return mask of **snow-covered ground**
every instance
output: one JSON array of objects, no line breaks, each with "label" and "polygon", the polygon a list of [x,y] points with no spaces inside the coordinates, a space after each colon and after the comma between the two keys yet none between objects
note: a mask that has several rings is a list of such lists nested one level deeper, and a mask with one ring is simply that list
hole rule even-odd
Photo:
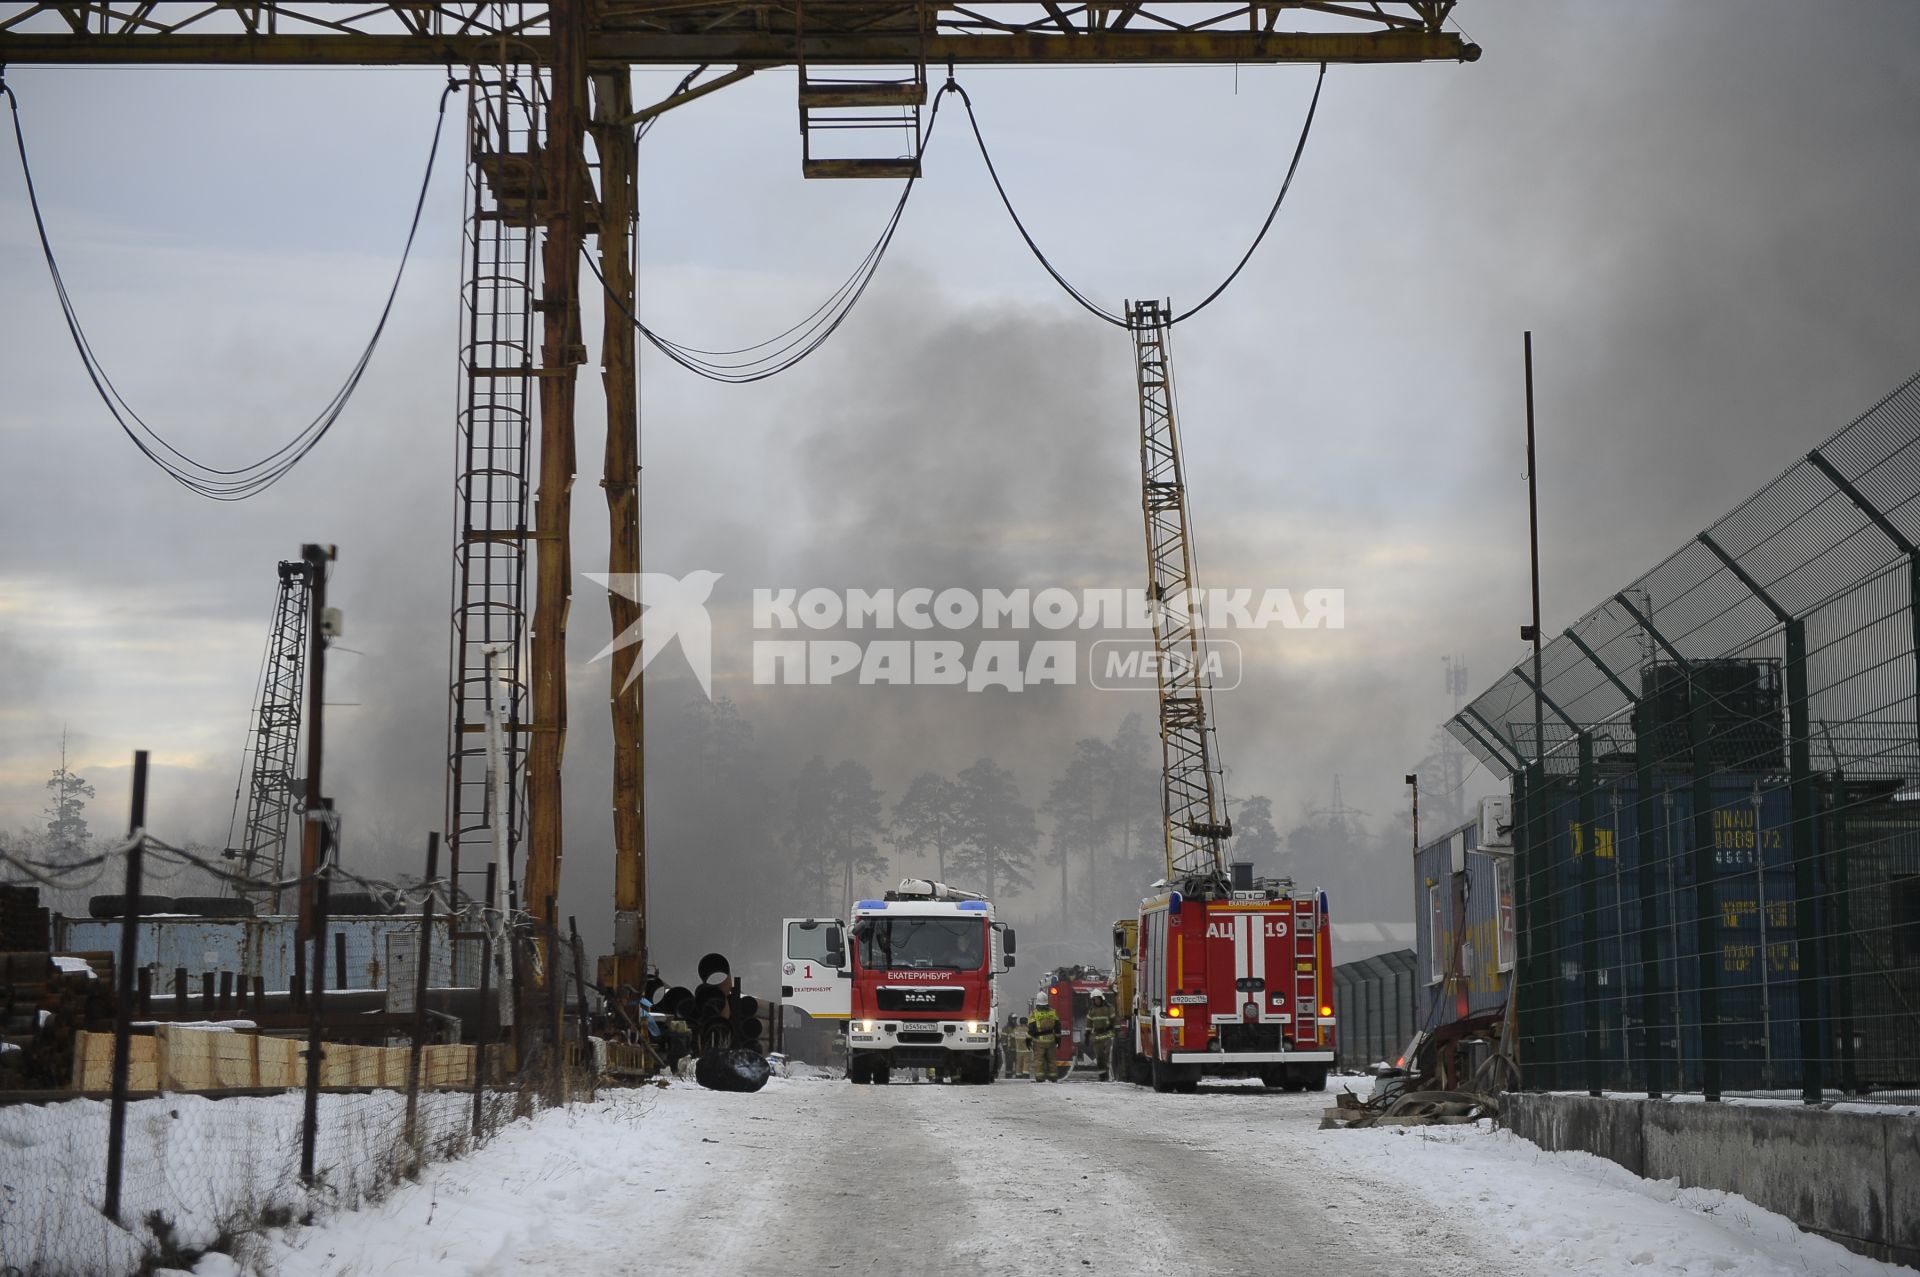
[{"label": "snow-covered ground", "polygon": [[1314,1273],[1318,1276],[1572,1274],[1911,1275],[1911,1271],[1856,1256],[1734,1196],[1647,1182],[1588,1154],[1551,1154],[1486,1126],[1320,1131],[1318,1113],[1331,1097],[1277,1095],[1230,1085],[1165,1097],[1120,1084],[1000,1082],[984,1088],[900,1084],[863,1088],[818,1075],[776,1079],[757,1095],[712,1094],[685,1082],[616,1093],[512,1127],[471,1157],[437,1165],[375,1206],[250,1239],[240,1265],[211,1255],[195,1270],[203,1277],[342,1274],[699,1274],[798,1277],[821,1272],[1035,1274],[1090,1272]]},{"label": "snow-covered ground", "polygon": [[[129,1272],[166,1241],[190,1252],[221,1241],[223,1235],[273,1212],[293,1219],[358,1204],[393,1180],[404,1145],[405,1095],[393,1092],[321,1095],[316,1151],[317,1187],[307,1190],[299,1180],[304,1097],[298,1093],[217,1100],[185,1094],[138,1101],[128,1107],[120,1225],[103,1215],[109,1104],[93,1100],[0,1106],[0,1273],[84,1277]],[[423,1093],[420,1098],[420,1128],[437,1151],[462,1143],[470,1125],[471,1099],[465,1094]]]}]

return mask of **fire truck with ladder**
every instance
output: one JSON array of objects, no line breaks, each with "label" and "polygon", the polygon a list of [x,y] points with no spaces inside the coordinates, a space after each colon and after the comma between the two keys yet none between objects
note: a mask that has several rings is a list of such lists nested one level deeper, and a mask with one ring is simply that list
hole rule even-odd
[{"label": "fire truck with ladder", "polygon": [[1206,1076],[1258,1077],[1267,1087],[1321,1091],[1334,1056],[1331,938],[1325,892],[1296,896],[1290,879],[1254,879],[1251,865],[1229,863],[1225,844],[1232,834],[1212,725],[1203,607],[1196,577],[1170,366],[1171,311],[1164,303],[1148,301],[1127,306],[1138,378],[1143,499],[1163,755],[1162,796],[1166,873],[1134,917],[1115,923],[1114,942],[1121,1021],[1116,1037],[1116,1074],[1159,1091],[1191,1091]]},{"label": "fire truck with ladder", "polygon": [[865,1084],[888,1083],[895,1068],[927,1068],[948,1081],[983,1084],[994,1081],[999,1045],[999,977],[1015,966],[1016,933],[997,920],[991,900],[927,879],[908,879],[881,898],[855,901],[849,919],[788,918],[783,925],[782,998],[815,1018],[846,1021],[849,1081]]}]

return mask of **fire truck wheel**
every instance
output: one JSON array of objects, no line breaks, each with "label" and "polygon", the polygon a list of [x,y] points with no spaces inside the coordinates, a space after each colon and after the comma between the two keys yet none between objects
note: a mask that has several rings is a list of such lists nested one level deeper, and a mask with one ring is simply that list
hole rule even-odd
[{"label": "fire truck wheel", "polygon": [[1151,1085],[1154,1092],[1164,1094],[1172,1091],[1174,1086],[1169,1067],[1156,1057],[1149,1060],[1149,1069]]},{"label": "fire truck wheel", "polygon": [[1327,1071],[1323,1068],[1302,1069],[1295,1076],[1296,1085],[1290,1089],[1318,1092],[1324,1092],[1327,1084]]},{"label": "fire truck wheel", "polygon": [[850,1058],[847,1071],[847,1079],[854,1084],[869,1084],[871,1080],[867,1059],[863,1055],[857,1054]]},{"label": "fire truck wheel", "polygon": [[1273,1065],[1264,1067],[1259,1072],[1260,1079],[1264,1087],[1269,1090],[1280,1089],[1287,1085],[1288,1075],[1284,1066]]}]

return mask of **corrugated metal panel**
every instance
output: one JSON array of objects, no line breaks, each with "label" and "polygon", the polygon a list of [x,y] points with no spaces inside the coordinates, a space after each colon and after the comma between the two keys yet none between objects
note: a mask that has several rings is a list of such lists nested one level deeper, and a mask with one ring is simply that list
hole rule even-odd
[{"label": "corrugated metal panel", "polygon": [[1395,1062],[1413,1033],[1415,996],[1418,990],[1414,951],[1403,949],[1336,966],[1334,970],[1335,1008],[1338,1025],[1336,1063],[1340,1068],[1359,1071],[1377,1062]]},{"label": "corrugated metal panel", "polygon": [[[196,979],[201,973],[231,973],[246,980],[262,977],[268,990],[285,991],[293,974],[292,948],[297,920],[289,916],[224,919],[164,915],[140,921],[136,943],[139,965],[155,969],[155,990],[164,990],[175,968],[184,968]],[[346,937],[348,988],[384,988],[388,935],[417,937],[419,918],[407,915],[339,917],[328,921],[327,984],[335,982],[335,935]],[[454,962],[450,960],[448,919],[436,917],[430,981],[435,987],[478,984],[478,944],[464,941]],[[118,920],[60,919],[55,942],[66,951],[119,951],[122,923]]]}]

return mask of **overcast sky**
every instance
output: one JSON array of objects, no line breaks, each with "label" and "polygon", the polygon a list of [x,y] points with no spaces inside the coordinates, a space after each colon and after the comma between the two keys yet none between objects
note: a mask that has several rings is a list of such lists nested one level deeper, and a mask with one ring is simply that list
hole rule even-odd
[{"label": "overcast sky", "polygon": [[[1919,368],[1920,8],[1900,0],[1575,3],[1463,0],[1457,15],[1485,54],[1476,65],[1332,68],[1297,184],[1267,244],[1232,291],[1177,333],[1176,366],[1198,536],[1209,585],[1345,589],[1346,630],[1261,634],[1218,720],[1235,792],[1270,794],[1281,819],[1325,801],[1337,773],[1349,804],[1383,816],[1403,803],[1402,778],[1449,710],[1440,659],[1464,654],[1476,693],[1519,656],[1527,589],[1519,335],[1536,332],[1546,625],[1557,631]],[[1084,687],[1013,696],[942,689],[752,687],[744,613],[753,586],[1135,586],[1142,578],[1130,347],[1059,294],[1015,237],[957,114],[947,116],[879,281],[833,342],[796,372],[752,387],[713,386],[649,356],[643,372],[646,566],[662,572],[717,571],[716,691],[737,700],[782,771],[816,753],[861,759],[892,794],[919,770],[955,770],[988,752],[1027,775],[1035,802],[1073,742],[1152,702]],[[93,398],[61,324],[11,156],[0,161],[0,797],[0,828],[36,824],[62,733],[98,792],[96,830],[121,824],[131,751],[155,751],[154,825],[174,836],[224,840],[274,584],[273,564],[315,538],[341,545],[333,590],[348,630],[330,679],[330,786],[369,845],[414,847],[440,819],[462,169],[447,145],[391,329],[353,406],[312,458],[267,495],[235,507],[194,498],[139,457]],[[12,70],[56,247],[96,349],[132,403],[187,450],[237,462],[277,446],[331,394],[367,336],[403,236],[443,79],[437,71],[23,69]],[[1064,272],[1109,307],[1138,295],[1196,301],[1236,260],[1273,196],[1313,84],[1312,68],[966,71],[963,77],[1016,202]],[[896,194],[886,184],[801,181],[790,72],[771,72],[669,115],[642,148],[643,311],[654,326],[703,348],[755,342],[803,316],[864,254]],[[585,917],[605,910],[607,827],[602,594],[576,580],[567,896]],[[582,383],[574,558],[580,572],[605,569],[597,375]],[[678,73],[637,75],[639,100],[660,96]],[[664,688],[686,681],[672,656],[657,669]]]}]

